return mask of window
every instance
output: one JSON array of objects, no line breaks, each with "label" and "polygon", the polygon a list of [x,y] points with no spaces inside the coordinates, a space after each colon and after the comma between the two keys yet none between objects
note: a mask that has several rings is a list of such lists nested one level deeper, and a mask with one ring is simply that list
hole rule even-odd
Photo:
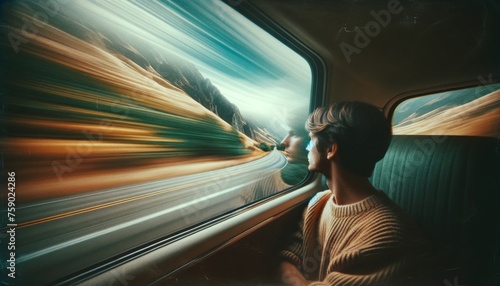
[{"label": "window", "polygon": [[[16,186],[15,217],[16,245],[16,266],[21,282],[46,284],[141,246],[234,210],[299,183],[307,175],[307,166],[293,156],[305,153],[300,137],[309,107],[312,76],[310,68],[303,58],[220,1],[57,1],[47,2],[9,2],[5,8],[8,16],[2,21],[8,40],[3,42],[2,60],[6,71],[2,84],[4,110],[1,119],[5,139],[2,143],[6,171],[15,173]],[[2,206],[2,227],[6,226],[7,210]],[[2,250],[7,247],[2,239]]]},{"label": "window", "polygon": [[500,127],[498,123],[500,120],[500,103],[498,99],[500,95],[500,84],[484,85],[477,87],[451,91],[409,99],[400,104],[395,110],[393,118],[393,134],[422,135],[464,135],[477,136],[498,137],[500,133]]}]

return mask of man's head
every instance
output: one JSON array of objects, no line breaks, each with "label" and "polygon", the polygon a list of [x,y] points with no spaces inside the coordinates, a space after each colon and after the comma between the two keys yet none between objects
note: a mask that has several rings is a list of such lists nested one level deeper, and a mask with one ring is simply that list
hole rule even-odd
[{"label": "man's head", "polygon": [[306,148],[308,141],[308,133],[304,126],[304,122],[307,118],[308,114],[307,111],[302,108],[289,113],[285,119],[286,123],[286,127],[288,130],[288,135],[282,140],[280,144],[284,147],[284,151],[285,155],[290,163],[307,163],[307,153]]},{"label": "man's head", "polygon": [[376,162],[383,158],[388,148],[391,138],[391,125],[382,112],[372,105],[360,102],[341,102],[328,107],[317,108],[309,117],[306,123],[306,128],[309,132],[311,141],[314,145],[309,155],[309,169],[315,171],[324,172],[331,159],[327,151],[333,147],[339,163],[341,167],[350,172],[365,177],[369,177],[372,173]]}]

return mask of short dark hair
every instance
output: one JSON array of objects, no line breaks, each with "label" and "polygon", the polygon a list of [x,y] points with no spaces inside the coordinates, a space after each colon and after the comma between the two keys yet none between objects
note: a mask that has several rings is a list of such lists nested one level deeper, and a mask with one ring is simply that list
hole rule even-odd
[{"label": "short dark hair", "polygon": [[383,158],[389,146],[392,135],[391,124],[380,110],[376,106],[361,102],[340,102],[327,107],[322,107],[315,110],[309,117],[306,123],[306,129],[313,134],[317,136],[320,146],[326,146],[336,142],[338,146],[339,161],[342,167],[353,173],[367,177],[371,176],[376,162]]}]

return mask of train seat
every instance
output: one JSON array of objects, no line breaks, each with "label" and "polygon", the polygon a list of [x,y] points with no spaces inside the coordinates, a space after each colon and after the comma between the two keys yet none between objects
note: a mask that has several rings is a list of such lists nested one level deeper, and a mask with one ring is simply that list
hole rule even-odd
[{"label": "train seat", "polygon": [[498,142],[497,138],[460,136],[395,135],[384,158],[376,164],[371,180],[375,187],[384,191],[419,223],[431,242],[431,259],[435,273],[430,273],[442,285],[456,285],[493,285],[494,281],[498,281],[498,272],[499,244],[499,213],[497,205],[499,194],[499,165]]}]

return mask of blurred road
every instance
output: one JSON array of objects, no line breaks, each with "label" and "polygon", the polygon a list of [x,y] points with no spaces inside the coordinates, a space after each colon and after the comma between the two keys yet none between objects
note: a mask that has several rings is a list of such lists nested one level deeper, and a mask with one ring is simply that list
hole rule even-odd
[{"label": "blurred road", "polygon": [[235,209],[248,203],[248,198],[255,199],[254,193],[259,182],[265,180],[272,181],[279,176],[279,172],[286,164],[286,160],[280,152],[274,151],[257,161],[209,172],[109,189],[91,193],[86,193],[18,206],[16,213],[16,253],[18,281],[31,283],[44,284],[82,269],[156,239],[164,237],[213,217]]}]

